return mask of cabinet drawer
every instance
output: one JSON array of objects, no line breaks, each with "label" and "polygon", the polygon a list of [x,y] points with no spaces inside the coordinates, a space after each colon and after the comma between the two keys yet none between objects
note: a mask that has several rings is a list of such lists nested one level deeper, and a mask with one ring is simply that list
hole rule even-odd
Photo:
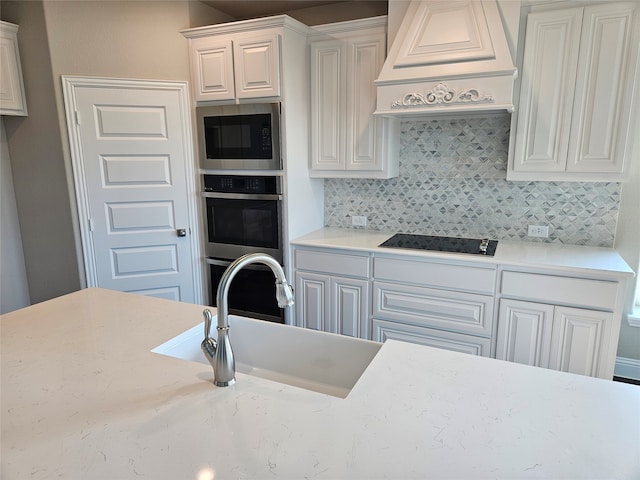
[{"label": "cabinet drawer", "polygon": [[520,299],[530,299],[540,302],[546,302],[557,305],[581,306],[612,311],[616,304],[619,284],[615,282],[555,276],[551,275],[524,273],[522,272],[502,271],[501,292],[502,296]]},{"label": "cabinet drawer", "polygon": [[458,332],[490,337],[492,332],[493,316],[493,297],[473,294],[462,293],[412,286],[389,284],[382,282],[374,282],[374,293],[373,316],[375,317]]},{"label": "cabinet drawer", "polygon": [[373,318],[373,340],[383,342],[389,339],[402,341],[464,353],[487,357],[490,357],[490,340],[486,338],[480,338],[457,333],[441,331],[419,326],[407,325]]},{"label": "cabinet drawer", "polygon": [[493,294],[495,290],[496,269],[492,268],[485,268],[407,260],[379,257],[375,257],[374,262],[374,275],[376,279],[400,282],[404,284],[411,283],[423,286],[486,294]]},{"label": "cabinet drawer", "polygon": [[305,250],[295,250],[295,267],[298,269],[308,270],[336,275],[343,275],[347,276],[368,278],[370,270],[369,265],[369,257],[343,254],[337,254],[324,252]]}]

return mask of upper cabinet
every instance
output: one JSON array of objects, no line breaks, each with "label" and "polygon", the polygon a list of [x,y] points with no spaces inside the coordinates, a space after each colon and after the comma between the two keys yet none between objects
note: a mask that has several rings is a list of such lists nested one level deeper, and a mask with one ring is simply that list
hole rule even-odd
[{"label": "upper cabinet", "polygon": [[389,178],[398,175],[398,160],[399,120],[374,116],[376,101],[375,81],[384,62],[386,51],[386,17],[377,17],[369,19],[343,22],[315,27],[310,39],[310,124],[311,160],[310,177]]},{"label": "upper cabinet", "polygon": [[185,30],[181,33],[189,39],[191,76],[194,97],[197,102],[233,103],[248,99],[263,99],[271,101],[281,98],[282,52],[286,28],[292,28],[304,31],[306,36],[307,27],[286,16],[275,16],[266,18],[221,24]]},{"label": "upper cabinet", "polygon": [[578,181],[618,181],[623,179],[630,154],[635,111],[631,107],[638,102],[638,83],[636,79],[639,60],[640,30],[639,26],[640,6],[637,2],[623,2],[562,9],[532,11],[527,15],[518,110],[512,121],[512,137],[507,178],[511,180]]},{"label": "upper cabinet", "polygon": [[27,110],[17,39],[18,25],[0,21],[0,114],[4,115],[27,116]]}]

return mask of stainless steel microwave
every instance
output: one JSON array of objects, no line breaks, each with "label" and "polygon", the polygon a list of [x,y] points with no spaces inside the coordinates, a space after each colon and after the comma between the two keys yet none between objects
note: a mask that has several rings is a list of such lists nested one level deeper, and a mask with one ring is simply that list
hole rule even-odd
[{"label": "stainless steel microwave", "polygon": [[198,150],[200,165],[202,169],[243,170],[278,170],[282,168],[280,152],[280,103],[265,103],[263,104],[248,104],[221,106],[204,106],[196,108],[198,135]]}]

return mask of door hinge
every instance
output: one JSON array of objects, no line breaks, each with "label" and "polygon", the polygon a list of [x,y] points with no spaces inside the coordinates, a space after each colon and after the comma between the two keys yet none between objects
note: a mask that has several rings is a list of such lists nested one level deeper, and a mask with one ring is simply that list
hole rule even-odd
[{"label": "door hinge", "polygon": [[92,232],[94,231],[94,223],[92,218],[88,218],[88,221],[89,231]]},{"label": "door hinge", "polygon": [[74,111],[75,121],[76,125],[80,125],[80,116],[78,111],[76,110]]}]

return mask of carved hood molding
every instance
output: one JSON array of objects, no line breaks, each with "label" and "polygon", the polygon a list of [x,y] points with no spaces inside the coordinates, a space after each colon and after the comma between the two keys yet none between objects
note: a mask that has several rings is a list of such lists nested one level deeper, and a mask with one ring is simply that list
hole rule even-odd
[{"label": "carved hood molding", "polygon": [[507,110],[513,112],[513,87],[516,71],[508,46],[506,35],[496,0],[412,0],[407,10],[376,83],[377,91],[377,114],[388,116],[411,116],[473,111]]}]

